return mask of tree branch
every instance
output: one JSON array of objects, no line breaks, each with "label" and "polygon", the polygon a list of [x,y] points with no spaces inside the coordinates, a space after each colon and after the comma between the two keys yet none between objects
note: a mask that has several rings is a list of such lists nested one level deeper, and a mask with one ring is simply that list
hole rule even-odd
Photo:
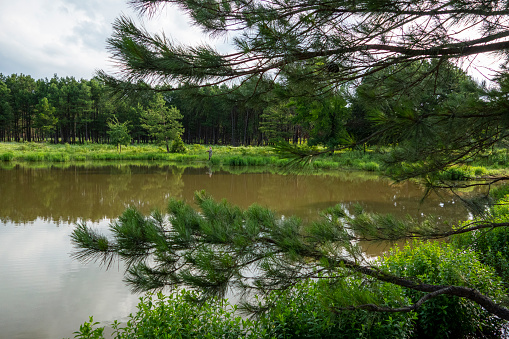
[{"label": "tree branch", "polygon": [[415,303],[412,305],[397,308],[380,306],[375,304],[366,304],[354,306],[338,307],[331,308],[336,314],[338,310],[357,310],[359,309],[376,312],[385,312],[389,313],[404,312],[409,312],[414,311],[421,307],[426,301],[440,295],[449,294],[454,289],[450,286],[439,290],[429,293],[425,295]]},{"label": "tree branch", "polygon": [[343,259],[337,263],[351,269],[352,270],[374,278],[380,281],[386,282],[417,291],[429,293],[437,292],[437,295],[443,294],[465,298],[474,302],[481,306],[489,312],[505,320],[509,320],[509,309],[506,308],[496,303],[492,300],[475,289],[459,286],[435,285],[419,283],[406,278],[394,276],[374,268],[360,265],[348,259]]}]

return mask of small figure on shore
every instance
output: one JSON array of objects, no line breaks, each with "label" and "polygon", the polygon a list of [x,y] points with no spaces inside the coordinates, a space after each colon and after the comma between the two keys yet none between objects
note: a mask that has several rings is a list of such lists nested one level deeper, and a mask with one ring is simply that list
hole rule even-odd
[{"label": "small figure on shore", "polygon": [[212,149],[211,146],[207,152],[209,153],[209,162],[211,159],[212,153]]}]

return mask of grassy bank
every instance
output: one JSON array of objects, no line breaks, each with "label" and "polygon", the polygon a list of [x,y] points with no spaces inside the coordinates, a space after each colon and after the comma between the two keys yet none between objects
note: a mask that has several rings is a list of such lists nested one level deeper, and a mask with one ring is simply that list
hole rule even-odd
[{"label": "grassy bank", "polygon": [[[120,154],[114,145],[98,144],[83,145],[32,143],[0,143],[0,159],[4,164],[9,163],[49,163],[53,165],[57,163],[74,163],[122,161],[137,161],[166,162],[188,164],[205,164],[214,166],[245,167],[261,166],[265,167],[282,168],[287,167],[291,161],[287,159],[283,159],[273,152],[272,147],[252,147],[214,146],[212,160],[208,160],[207,146],[201,145],[187,145],[187,152],[182,154],[176,153],[167,153],[164,148],[154,145],[133,145],[124,147]],[[378,155],[372,152],[349,151],[313,161],[309,165],[309,169],[342,169],[346,168],[371,171],[380,171],[381,163]]]},{"label": "grassy bank", "polygon": [[[35,143],[0,143],[0,166],[6,168],[22,163],[40,166],[54,166],[58,164],[72,164],[81,163],[108,164],[120,161],[131,161],[155,163],[161,162],[189,166],[212,166],[218,168],[262,168],[276,170],[289,169],[292,160],[280,158],[271,147],[233,146],[213,146],[212,160],[208,160],[208,146],[196,144],[186,146],[187,153],[167,153],[163,147],[149,144],[125,146],[120,154],[115,146],[106,144],[92,144],[82,145]],[[383,155],[375,151],[349,150],[318,158],[307,164],[305,170],[314,171],[346,169],[368,171],[378,173],[385,173],[382,159]],[[466,163],[460,166],[455,166],[440,174],[440,179],[447,180],[468,180],[505,173],[509,167],[509,152],[505,149],[495,149],[485,154],[477,160]]]}]

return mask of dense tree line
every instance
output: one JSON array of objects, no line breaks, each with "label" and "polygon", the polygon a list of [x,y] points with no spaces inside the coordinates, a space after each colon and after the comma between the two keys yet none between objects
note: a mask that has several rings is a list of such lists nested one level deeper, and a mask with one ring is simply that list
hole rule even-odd
[{"label": "dense tree line", "polygon": [[[332,148],[365,138],[383,127],[382,120],[391,123],[402,117],[406,119],[411,115],[416,119],[429,116],[443,108],[456,111],[462,107],[451,108],[454,102],[466,97],[470,103],[485,97],[487,92],[463,71],[446,61],[438,68],[436,62],[423,61],[416,62],[401,70],[393,67],[375,75],[368,76],[354,86],[346,85],[338,89],[330,88],[326,91],[307,90],[307,95],[295,95],[292,83],[271,84],[261,79],[251,79],[239,86],[206,86],[194,89],[184,88],[161,93],[152,91],[140,90],[120,97],[112,92],[108,86],[97,78],[90,80],[78,80],[72,77],[35,80],[27,75],[0,76],[0,141],[49,141],[57,143],[109,142],[110,138],[108,123],[114,119],[126,125],[133,142],[143,143],[155,140],[168,145],[168,136],[154,135],[154,127],[147,126],[147,118],[156,107],[164,107],[168,110],[177,109],[175,117],[182,125],[178,133],[186,143],[197,143],[231,145],[266,145],[280,139],[297,144],[305,141],[310,145],[322,145]],[[383,138],[369,138],[370,143],[387,144],[401,141],[401,130],[393,129],[392,136],[385,132]],[[431,77],[408,88],[403,80],[415,78],[434,72]],[[176,133],[169,133],[170,139],[176,138]],[[383,79],[384,86],[378,86]]]},{"label": "dense tree line", "polygon": [[[97,79],[87,80],[78,80],[73,77],[43,79],[35,80],[30,75],[15,74],[8,76],[0,75],[0,141],[50,141],[56,143],[77,143],[92,142],[99,143],[109,141],[108,122],[115,118],[121,123],[127,122],[132,140],[138,142],[147,142],[151,139],[142,118],[143,112],[147,112],[157,99],[154,93],[141,92],[120,99],[110,93],[107,86]],[[182,137],[186,143],[230,144],[235,145],[266,144],[274,138],[282,137],[288,140],[301,141],[309,136],[309,132],[305,131],[293,122],[289,113],[291,109],[280,103],[273,105],[274,95],[259,95],[253,99],[252,89],[246,88],[240,90],[224,86],[210,86],[191,92],[172,92],[164,96],[167,108],[174,107],[181,111],[184,130]]]},{"label": "dense tree line", "polygon": [[[14,74],[9,76],[0,75],[0,141],[48,141],[59,143],[107,142],[109,138],[108,129],[108,122],[114,118],[121,123],[128,123],[130,135],[137,142],[150,142],[149,134],[142,118],[144,112],[149,111],[151,106],[156,100],[154,93],[142,92],[120,99],[110,93],[107,86],[97,79],[87,80],[78,80],[72,77],[34,80],[31,76]],[[323,142],[323,127],[328,125],[326,120],[318,119],[316,115],[333,113],[321,98],[309,103],[279,99],[272,91],[266,91],[255,95],[256,82],[252,81],[241,88],[223,86],[212,86],[189,91],[176,91],[165,94],[166,107],[175,107],[181,112],[184,131],[182,137],[185,142],[192,143],[243,145],[263,145],[280,138],[288,141],[301,142],[314,136]],[[345,101],[340,97],[332,100]]]},{"label": "dense tree line", "polygon": [[78,80],[72,77],[44,79],[35,80],[31,76],[14,74],[9,76],[0,75],[0,141],[46,141],[75,143],[88,141],[101,142],[106,139],[107,121],[116,111],[105,95],[104,86],[96,80]]}]

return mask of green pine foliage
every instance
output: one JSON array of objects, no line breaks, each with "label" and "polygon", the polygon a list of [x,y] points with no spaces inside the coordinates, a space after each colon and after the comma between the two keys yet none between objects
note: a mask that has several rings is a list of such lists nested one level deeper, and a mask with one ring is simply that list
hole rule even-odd
[{"label": "green pine foliage", "polygon": [[126,146],[130,143],[131,139],[128,129],[128,122],[120,123],[116,117],[109,122],[108,123],[109,130],[108,133],[111,143],[117,146],[118,152],[121,153],[122,145]]},{"label": "green pine foliage", "polygon": [[[351,337],[362,336],[376,338],[396,333],[402,337],[452,337],[467,338],[473,336],[498,337],[504,324],[495,314],[504,317],[502,303],[505,290],[501,280],[487,261],[474,252],[439,243],[415,243],[403,250],[395,249],[378,262],[365,261],[358,241],[398,240],[407,237],[434,237],[444,233],[431,221],[399,220],[391,216],[366,213],[359,206],[352,212],[339,205],[324,211],[321,219],[306,225],[294,217],[277,218],[269,209],[254,205],[244,210],[225,201],[215,201],[203,191],[194,195],[201,212],[178,200],[170,200],[166,215],[154,211],[149,217],[132,208],[127,209],[110,227],[111,237],[98,234],[84,225],[77,227],[71,236],[76,249],[72,256],[81,260],[98,260],[109,265],[119,258],[127,264],[125,280],[136,292],[182,286],[191,287],[199,291],[198,299],[223,298],[230,289],[243,293],[241,309],[260,316],[266,333],[276,337],[300,336],[329,337],[345,332]],[[260,297],[256,303],[254,298],[256,293]],[[399,310],[395,315],[390,310]]]},{"label": "green pine foliage", "polygon": [[[158,143],[165,145],[168,153],[182,153],[182,149],[183,143],[181,139],[181,135],[183,132],[183,128],[180,120],[182,117],[179,110],[174,106],[166,107],[166,102],[162,94],[156,94],[153,100],[149,104],[147,110],[141,110],[142,126],[148,130],[149,135],[153,137]],[[175,146],[174,150],[180,150],[180,152],[170,150],[170,141],[177,141],[178,138],[180,141],[179,145]]]},{"label": "green pine foliage", "polygon": [[[472,1],[432,2],[420,1],[409,3],[402,8],[399,2],[331,2],[302,0],[291,2],[268,3],[261,1],[246,2],[212,0],[206,3],[184,0],[171,3],[185,12],[192,23],[214,38],[236,32],[231,52],[222,53],[208,43],[189,45],[159,33],[151,33],[126,16],[119,17],[113,25],[114,31],[107,44],[113,59],[119,68],[114,77],[100,71],[99,77],[122,91],[135,91],[140,88],[146,89],[147,83],[157,86],[164,84],[163,89],[173,89],[172,84],[185,84],[190,87],[197,87],[212,83],[226,83],[233,80],[240,82],[259,77],[282,79],[305,92],[312,88],[328,91],[328,84],[334,85],[359,79],[364,73],[372,74],[395,65],[405,67],[417,60],[432,59],[442,62],[467,56],[500,51],[504,49],[507,29],[497,24],[507,15],[504,1],[495,1],[488,4]],[[141,14],[154,14],[165,1],[134,0],[131,5]],[[473,22],[479,23],[474,27],[467,26]],[[322,27],[333,27],[329,31]]]},{"label": "green pine foliage", "polygon": [[[306,278],[283,289],[275,290],[262,297],[251,296],[254,300],[244,305],[244,309],[256,313],[254,320],[244,320],[226,300],[211,299],[209,295],[184,290],[166,296],[160,293],[142,298],[137,311],[126,324],[113,322],[114,338],[158,338],[162,336],[169,338],[338,338],[419,338],[423,337],[444,338],[499,338],[502,334],[505,323],[471,301],[453,296],[443,295],[428,300],[418,308],[407,312],[373,312],[372,306],[392,308],[405,307],[418,301],[425,294],[376,279],[368,279],[360,273],[353,274],[343,267],[337,267],[334,274],[315,273],[312,279]],[[484,292],[496,301],[501,301],[505,294],[501,280],[490,267],[480,263],[474,252],[436,243],[415,243],[403,249],[396,248],[372,265],[378,269],[405,277],[411,277],[425,283],[442,285],[465,286]],[[225,225],[236,224],[243,214],[241,210],[224,202],[217,204],[207,199],[201,202],[206,218],[218,220],[209,226],[203,226],[203,219],[187,205],[174,200],[169,207],[179,215],[174,221],[174,230],[180,234],[180,246],[194,239],[202,227],[208,228],[208,243],[219,245],[234,238],[237,247],[249,246],[250,240],[259,230],[258,222],[271,220],[274,216],[266,215],[267,211],[255,206],[244,212],[251,216],[244,236],[234,236],[234,227],[225,229]],[[112,229],[119,234],[117,246],[124,248],[121,255],[130,258],[133,264],[144,257],[146,249],[139,245],[148,241],[159,242],[156,257],[168,252],[168,243],[158,241],[157,233],[163,220],[156,212],[149,221],[136,211],[129,208]],[[224,279],[222,267],[233,265],[231,255],[224,252],[219,256],[212,255],[209,249],[193,260],[202,277],[193,276],[189,271],[187,276],[201,291],[210,287],[209,281],[202,274],[213,268],[217,277]],[[102,236],[86,231],[84,226],[79,227],[88,234],[79,241],[91,248],[112,249],[111,244]],[[103,327],[98,327],[90,321],[81,326],[75,338],[102,338]],[[280,237],[293,232],[290,225],[279,231]],[[144,283],[154,283],[159,275],[152,271],[153,279]],[[286,240],[285,245],[295,247],[291,244]]]}]

